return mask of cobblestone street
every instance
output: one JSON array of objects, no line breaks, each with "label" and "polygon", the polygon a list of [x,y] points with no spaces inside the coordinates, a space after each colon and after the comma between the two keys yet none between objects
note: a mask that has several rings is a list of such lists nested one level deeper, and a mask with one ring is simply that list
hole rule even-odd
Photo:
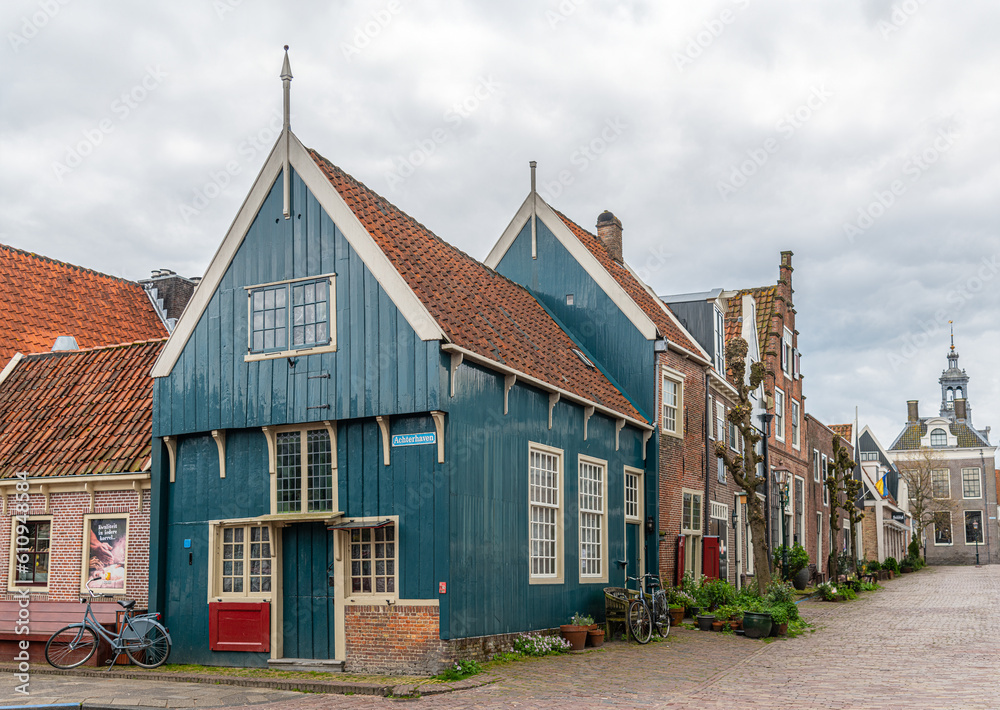
[{"label": "cobblestone street", "polygon": [[[510,664],[497,671],[498,682],[483,687],[406,702],[410,708],[746,708],[1000,708],[1000,567],[932,568],[885,583],[885,589],[844,605],[805,601],[799,608],[815,626],[817,632],[769,643],[716,634],[677,629],[667,641],[642,647],[615,643],[600,651]],[[189,696],[187,707],[232,706],[249,701],[256,710],[289,710],[331,708],[379,708],[399,705],[400,701],[372,697],[283,693],[276,703],[259,691],[242,701],[237,689],[193,684],[157,683],[161,706],[165,685],[171,697]],[[51,692],[73,680],[45,676],[46,700],[80,701],[69,692]],[[131,697],[148,696],[146,681],[128,681]],[[10,698],[12,685],[6,677],[0,684],[0,695]]]}]

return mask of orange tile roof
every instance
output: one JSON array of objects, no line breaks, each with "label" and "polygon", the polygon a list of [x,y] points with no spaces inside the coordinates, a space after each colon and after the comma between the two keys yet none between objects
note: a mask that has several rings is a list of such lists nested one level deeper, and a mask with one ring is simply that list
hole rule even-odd
[{"label": "orange tile roof", "polygon": [[0,246],[0,362],[6,363],[15,352],[30,353],[49,352],[57,336],[74,336],[81,349],[123,342],[164,337],[167,333],[144,290],[139,284],[54,260],[4,245]]},{"label": "orange tile roof", "polygon": [[28,355],[19,362],[0,385],[0,478],[9,478],[24,470],[32,477],[135,472],[146,470],[150,464],[152,433],[152,381],[150,370],[166,339],[153,340],[77,351]]},{"label": "orange tile roof", "polygon": [[766,359],[766,354],[768,350],[768,340],[772,333],[772,326],[776,310],[777,285],[739,290],[734,297],[730,299],[731,309],[733,301],[740,303],[738,307],[741,311],[742,296],[748,294],[754,297],[756,304],[757,331],[762,362]]},{"label": "orange tile roof", "polygon": [[572,351],[576,345],[529,292],[441,239],[409,216],[311,149],[311,156],[453,344],[632,418],[646,420],[600,371],[586,366]]},{"label": "orange tile roof", "polygon": [[703,356],[702,348],[695,343],[693,338],[676,323],[666,311],[669,307],[653,295],[625,265],[612,259],[604,245],[597,236],[584,229],[557,210],[557,214],[581,242],[611,275],[632,299],[655,324],[661,336],[689,351]]},{"label": "orange tile roof", "polygon": [[828,428],[834,433],[843,438],[848,442],[852,442],[853,424],[837,424],[833,425],[828,425]]}]

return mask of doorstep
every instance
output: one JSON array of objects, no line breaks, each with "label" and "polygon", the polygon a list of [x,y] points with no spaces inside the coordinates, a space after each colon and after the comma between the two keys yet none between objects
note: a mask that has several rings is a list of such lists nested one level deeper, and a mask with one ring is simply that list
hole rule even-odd
[{"label": "doorstep", "polygon": [[342,673],[344,668],[344,661],[340,661],[324,659],[288,658],[268,659],[268,668],[273,670],[290,671]]}]

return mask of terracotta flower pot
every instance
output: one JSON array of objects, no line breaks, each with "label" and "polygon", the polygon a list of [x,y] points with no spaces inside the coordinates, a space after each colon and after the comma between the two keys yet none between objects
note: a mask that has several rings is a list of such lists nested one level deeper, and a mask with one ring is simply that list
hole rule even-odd
[{"label": "terracotta flower pot", "polygon": [[587,641],[589,645],[596,648],[603,646],[605,635],[605,631],[600,629],[596,630],[591,629],[588,633]]},{"label": "terracotta flower pot", "polygon": [[560,628],[561,634],[571,645],[572,650],[583,650],[586,646],[588,635],[590,630],[590,626],[562,625]]},{"label": "terracotta flower pot", "polygon": [[724,626],[728,622],[724,622],[720,620],[712,621],[712,630],[717,632],[721,632]]},{"label": "terracotta flower pot", "polygon": [[681,607],[670,608],[669,612],[671,617],[671,623],[673,626],[677,626],[683,623],[684,618],[685,614],[685,609]]}]

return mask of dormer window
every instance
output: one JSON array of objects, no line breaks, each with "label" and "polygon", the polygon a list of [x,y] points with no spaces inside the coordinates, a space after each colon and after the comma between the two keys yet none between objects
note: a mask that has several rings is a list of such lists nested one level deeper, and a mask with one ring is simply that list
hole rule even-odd
[{"label": "dormer window", "polygon": [[947,446],[947,435],[944,429],[936,428],[931,431],[930,438],[930,443],[932,447],[942,447]]}]

